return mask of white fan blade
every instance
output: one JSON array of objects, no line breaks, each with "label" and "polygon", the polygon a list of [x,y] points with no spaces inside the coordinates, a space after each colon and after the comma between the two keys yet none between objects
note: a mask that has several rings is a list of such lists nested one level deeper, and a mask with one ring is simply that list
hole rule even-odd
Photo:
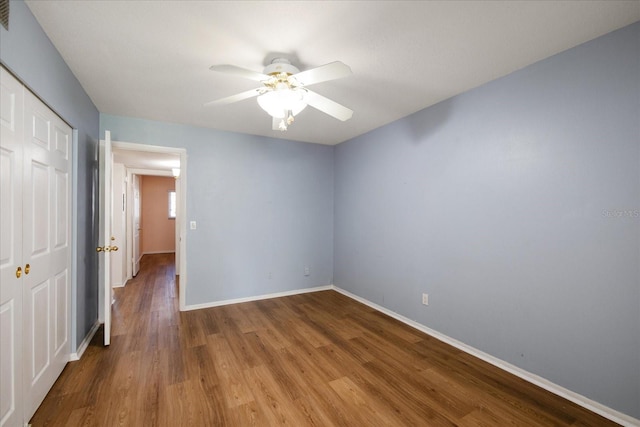
[{"label": "white fan blade", "polygon": [[351,75],[352,71],[349,66],[339,61],[335,61],[309,70],[303,71],[294,75],[293,78],[303,85],[306,86],[326,81],[342,78]]},{"label": "white fan blade", "polygon": [[216,65],[210,67],[210,70],[234,75],[252,80],[261,82],[269,79],[270,77],[267,75],[243,68],[232,65],[226,64]]},{"label": "white fan blade", "polygon": [[260,95],[262,88],[257,89],[253,89],[243,92],[227,97],[205,103],[204,107],[225,105],[236,102],[253,97]]},{"label": "white fan blade", "polygon": [[307,90],[303,100],[309,105],[333,117],[342,121],[348,120],[353,116],[353,111],[323,96],[311,91]]}]

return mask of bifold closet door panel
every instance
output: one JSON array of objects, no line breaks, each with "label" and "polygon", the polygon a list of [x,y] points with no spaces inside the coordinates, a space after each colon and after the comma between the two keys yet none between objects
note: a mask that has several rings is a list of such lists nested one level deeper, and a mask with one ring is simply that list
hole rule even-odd
[{"label": "bifold closet door panel", "polygon": [[24,170],[23,227],[23,262],[30,265],[30,274],[25,277],[23,300],[23,354],[25,365],[23,373],[25,397],[25,414],[29,419],[40,404],[68,361],[69,353],[69,310],[71,274],[69,270],[70,246],[70,212],[71,128],[30,92],[25,92]]},{"label": "bifold closet door panel", "polygon": [[22,240],[23,152],[23,109],[23,86],[3,68],[0,68],[0,290],[0,393],[0,425],[5,426],[22,425],[23,410],[22,403],[22,306],[24,269]]}]

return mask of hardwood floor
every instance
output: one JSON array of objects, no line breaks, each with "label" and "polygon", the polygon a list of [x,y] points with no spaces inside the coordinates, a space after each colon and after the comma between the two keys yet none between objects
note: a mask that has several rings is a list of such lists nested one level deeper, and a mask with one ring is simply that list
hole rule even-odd
[{"label": "hardwood floor", "polygon": [[110,348],[102,348],[100,332],[96,335],[80,361],[69,363],[30,422],[35,426],[252,426],[290,425],[295,426],[506,426],[604,426],[616,424],[333,291],[327,291],[179,313],[173,255],[148,255],[143,258],[141,273],[124,288],[116,289],[116,302],[113,307],[113,334]]}]

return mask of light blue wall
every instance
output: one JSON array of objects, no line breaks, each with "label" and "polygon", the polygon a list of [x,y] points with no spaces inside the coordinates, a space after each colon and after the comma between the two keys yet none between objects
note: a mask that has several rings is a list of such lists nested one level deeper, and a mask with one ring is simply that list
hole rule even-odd
[{"label": "light blue wall", "polygon": [[0,61],[19,78],[28,87],[74,128],[78,131],[77,157],[75,164],[77,183],[77,209],[74,213],[78,231],[77,246],[77,262],[76,289],[72,296],[72,315],[76,320],[76,329],[72,332],[73,352],[84,338],[97,319],[97,256],[94,248],[98,245],[97,238],[97,230],[96,201],[93,196],[97,186],[97,147],[99,123],[99,113],[94,105],[23,1],[11,1],[9,32],[0,25]]},{"label": "light blue wall", "polygon": [[[186,299],[188,305],[287,291],[331,284],[333,271],[333,147],[287,141],[146,120],[112,116],[102,114],[100,119],[101,135],[106,130],[111,131],[112,140],[187,149],[187,221],[197,221],[197,230],[187,230],[187,263],[188,281]],[[311,276],[304,276],[304,266],[311,267]]]},{"label": "light blue wall", "polygon": [[[338,146],[335,155],[335,285],[569,389],[635,417],[640,415],[640,26],[635,24],[540,62]],[[430,306],[421,305],[421,293],[430,293]]]}]

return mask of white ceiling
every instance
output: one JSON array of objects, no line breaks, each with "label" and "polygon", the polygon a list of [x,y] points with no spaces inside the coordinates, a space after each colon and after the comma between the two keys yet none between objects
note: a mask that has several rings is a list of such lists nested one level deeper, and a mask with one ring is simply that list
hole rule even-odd
[{"label": "white ceiling", "polygon": [[[640,1],[237,1],[60,1],[26,0],[29,7],[101,113],[150,119],[316,143],[337,144],[591,39],[640,20]],[[352,67],[353,76],[312,86],[313,90],[354,110],[353,119],[342,123],[312,108],[305,109],[286,133],[271,130],[271,120],[252,98],[228,106],[203,108],[203,103],[257,87],[256,82],[209,71],[212,64],[233,64],[260,72],[277,51],[292,59],[301,71],[338,60]]]},{"label": "white ceiling", "polygon": [[174,168],[180,168],[180,156],[176,154],[145,151],[138,151],[127,149],[121,149],[114,146],[113,151],[113,161],[116,163],[121,163],[128,168],[133,169],[139,169],[161,171],[170,171]]}]

